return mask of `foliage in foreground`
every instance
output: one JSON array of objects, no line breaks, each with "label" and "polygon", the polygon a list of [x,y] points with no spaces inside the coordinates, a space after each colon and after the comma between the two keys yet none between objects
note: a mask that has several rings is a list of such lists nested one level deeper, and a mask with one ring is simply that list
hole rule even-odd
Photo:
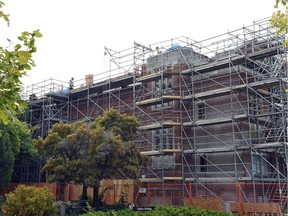
[{"label": "foliage in foreground", "polygon": [[[36,52],[36,45],[35,47],[36,38],[43,37],[39,30],[36,30],[31,33],[26,31],[21,34],[18,38],[18,43],[13,47],[14,43],[9,39],[7,39],[10,45],[0,46],[0,112],[0,119],[4,124],[8,124],[11,120],[15,120],[17,115],[23,112],[27,105],[22,99],[20,95],[21,91],[21,84],[20,78],[26,75],[27,71],[32,69],[35,65],[34,60],[33,62],[32,54]],[[4,13],[1,8],[5,5],[4,2],[0,1],[0,20],[3,19],[9,27],[9,15]]]},{"label": "foliage in foreground", "polygon": [[0,165],[1,163],[0,170],[0,193],[2,193],[4,189],[10,181],[14,170],[13,169],[15,162],[20,160],[25,155],[32,155],[33,153],[32,139],[31,138],[29,129],[26,124],[19,121],[20,120],[14,120],[16,121],[10,122],[6,125],[1,121],[0,122]]},{"label": "foliage in foreground", "polygon": [[134,179],[138,177],[138,167],[146,162],[146,157],[140,153],[134,141],[136,137],[136,131],[139,124],[138,120],[133,116],[129,116],[114,109],[111,109],[104,112],[102,116],[97,117],[92,123],[88,123],[80,121],[69,124],[61,123],[55,123],[44,139],[39,137],[34,143],[40,155],[50,158],[41,171],[49,171],[49,181],[64,185],[71,182],[83,185],[82,200],[87,200],[87,186],[93,187],[93,200],[92,205],[95,209],[100,206],[99,188],[101,179],[111,179],[125,176]]},{"label": "foliage in foreground", "polygon": [[27,216],[31,215],[44,216],[53,215],[56,210],[54,198],[54,196],[47,187],[43,187],[39,188],[31,186],[21,185],[14,190],[16,191],[6,194],[6,201],[3,205],[3,211],[5,216],[12,216],[16,215]]},{"label": "foliage in foreground", "polygon": [[201,208],[195,207],[185,206],[177,207],[169,206],[163,207],[165,206],[160,206],[155,208],[155,210],[151,211],[134,211],[130,209],[121,210],[117,211],[109,211],[105,212],[97,211],[91,211],[87,213],[82,215],[83,216],[193,216],[223,216],[232,215],[222,212],[207,210]]}]

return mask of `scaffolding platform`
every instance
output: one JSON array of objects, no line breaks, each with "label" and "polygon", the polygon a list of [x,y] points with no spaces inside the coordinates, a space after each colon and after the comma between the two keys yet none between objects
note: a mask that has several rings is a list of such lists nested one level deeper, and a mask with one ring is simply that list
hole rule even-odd
[{"label": "scaffolding platform", "polygon": [[248,118],[248,115],[246,114],[243,114],[239,115],[235,115],[232,117],[223,117],[215,118],[205,119],[197,120],[189,122],[185,122],[184,121],[183,126],[187,127],[192,126],[202,126],[209,125],[222,124],[231,122],[236,121],[243,120]]},{"label": "scaffolding platform", "polygon": [[182,71],[183,75],[192,73],[199,74],[205,73],[230,67],[231,65],[234,66],[239,65],[244,63],[247,58],[255,61],[256,60],[270,56],[276,55],[277,53],[282,52],[280,53],[285,53],[285,51],[279,47],[271,47],[273,48],[269,48],[258,51],[244,55],[237,55],[231,56],[231,57],[218,62],[217,61],[198,66],[193,68]]},{"label": "scaffolding platform", "polygon": [[181,124],[182,123],[171,121],[164,121],[161,123],[158,122],[158,123],[149,124],[138,127],[138,130],[142,131],[143,130],[152,130],[164,128],[176,126],[180,126]]},{"label": "scaffolding platform", "polygon": [[188,149],[183,151],[184,154],[196,154],[194,153],[201,154],[215,153],[230,152],[237,151],[250,150],[251,148],[256,149],[269,149],[282,148],[284,147],[284,143],[280,142],[272,142],[270,143],[253,144],[252,143],[250,147],[249,145],[243,146],[229,146],[223,147],[205,148],[197,148],[197,150],[193,149]]},{"label": "scaffolding platform", "polygon": [[229,87],[220,88],[212,90],[206,91],[199,93],[191,94],[184,97],[183,99],[190,99],[195,98],[204,99],[202,100],[207,99],[213,97],[219,97],[224,95],[231,94],[231,92],[241,90],[248,86],[246,85],[248,84],[244,84],[240,85],[236,85]]},{"label": "scaffolding platform", "polygon": [[148,178],[144,177],[146,178],[139,178],[139,181],[142,182],[156,182],[154,183],[158,182],[162,182],[164,181],[160,178]]},{"label": "scaffolding platform", "polygon": [[179,96],[169,95],[165,95],[163,96],[140,101],[135,103],[135,105],[140,106],[150,106],[158,104],[164,103],[175,100],[179,100],[182,98]]},{"label": "scaffolding platform", "polygon": [[183,177],[172,176],[168,177],[170,176],[165,176],[164,175],[163,180],[170,181],[182,181],[183,179]]},{"label": "scaffolding platform", "polygon": [[141,151],[141,154],[144,155],[149,156],[158,155],[162,155],[166,153],[170,154],[171,153],[180,153],[183,151],[180,149],[161,149],[163,150],[145,151]]}]

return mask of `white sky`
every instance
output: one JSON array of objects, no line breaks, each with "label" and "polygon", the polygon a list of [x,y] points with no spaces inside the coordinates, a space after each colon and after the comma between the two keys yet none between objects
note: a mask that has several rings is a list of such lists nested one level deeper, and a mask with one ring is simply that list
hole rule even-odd
[{"label": "white sky", "polygon": [[37,42],[38,51],[34,57],[37,65],[23,80],[25,86],[51,78],[67,82],[73,76],[75,80],[84,79],[86,74],[96,74],[107,70],[104,55],[104,46],[119,51],[133,46],[133,41],[147,45],[181,36],[186,36],[195,40],[202,40],[208,38],[240,28],[244,25],[251,25],[254,21],[269,17],[274,10],[274,0],[208,0],[204,1],[196,0],[109,0],[6,0],[4,11],[10,15],[10,26],[7,30],[1,22],[2,34],[2,41],[8,37],[17,43],[16,37],[23,31],[32,31],[39,28],[43,35]]}]

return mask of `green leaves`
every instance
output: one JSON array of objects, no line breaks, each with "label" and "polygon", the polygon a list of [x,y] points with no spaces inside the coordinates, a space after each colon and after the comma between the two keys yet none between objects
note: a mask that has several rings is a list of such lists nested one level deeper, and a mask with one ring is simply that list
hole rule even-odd
[{"label": "green leaves", "polygon": [[94,127],[98,125],[102,127],[106,130],[112,130],[123,138],[124,141],[130,140],[135,138],[135,136],[137,128],[140,124],[137,119],[133,116],[128,116],[125,114],[120,114],[117,110],[113,109],[110,109],[104,113],[102,117],[98,117],[92,124]]},{"label": "green leaves", "polygon": [[36,38],[41,38],[43,36],[40,32],[39,30],[35,30],[37,31],[33,31],[32,35],[33,33]]},{"label": "green leaves", "polygon": [[277,8],[279,7],[279,3],[281,3],[284,7],[288,2],[288,0],[276,0],[276,3],[274,7]]},{"label": "green leaves", "polygon": [[55,124],[49,132],[45,139],[39,138],[33,142],[43,156],[53,156],[44,167],[42,171],[49,171],[50,175],[49,180],[63,184],[73,181],[79,184],[83,184],[87,186],[98,187],[102,178],[111,178],[120,176],[119,170],[127,176],[133,178],[137,178],[137,172],[138,168],[145,160],[145,156],[141,155],[134,142],[136,129],[139,124],[138,120],[134,117],[119,113],[117,110],[112,109],[107,111],[101,116],[97,118],[90,124],[80,121],[69,124],[61,123]]},{"label": "green leaves", "polygon": [[8,124],[9,121],[8,116],[9,115],[7,115],[5,110],[0,110],[0,118],[4,124]]},{"label": "green leaves", "polygon": [[63,158],[58,157],[56,158],[50,158],[48,161],[42,169],[42,171],[50,171],[50,175],[48,177],[49,182],[56,182],[59,184],[64,185],[68,183],[67,179],[71,179],[71,174],[69,171],[69,160],[68,162],[63,159]]},{"label": "green leaves", "polygon": [[[33,142],[34,144],[42,156],[53,156],[53,158],[49,159],[47,163],[43,168],[42,171],[50,171],[49,181],[56,182],[62,184],[66,184],[72,181],[84,183],[83,177],[84,175],[83,173],[86,169],[86,164],[84,164],[82,160],[86,154],[87,146],[92,135],[91,131],[86,123],[81,121],[70,124],[66,124],[61,122],[54,125],[50,131],[45,139],[39,138]],[[77,170],[74,169],[77,167]]]},{"label": "green leaves", "polygon": [[0,165],[1,163],[0,170],[0,194],[2,190],[10,181],[13,171],[15,160],[19,154],[21,148],[24,149],[29,150],[29,146],[31,143],[30,132],[26,124],[22,123],[18,120],[14,120],[16,121],[10,122],[5,125],[3,121],[0,124]]},{"label": "green leaves", "polygon": [[150,211],[134,211],[131,209],[127,209],[115,211],[116,210],[107,211],[103,212],[99,211],[90,211],[85,214],[81,215],[84,216],[112,216],[110,215],[117,216],[192,216],[190,215],[197,216],[228,216],[232,216],[232,214],[227,213],[223,212],[206,210],[201,208],[188,206],[156,206],[154,210]]},{"label": "green leaves", "polygon": [[20,57],[22,57],[26,59],[26,63],[29,61],[27,60],[31,60],[32,55],[30,55],[32,54],[26,51],[20,50],[22,51],[17,51],[16,54],[17,55]]},{"label": "green leaves", "polygon": [[[91,126],[96,135],[97,133],[97,138],[95,138],[89,147],[89,153],[88,157],[91,164],[94,169],[98,169],[97,173],[100,180],[105,176],[105,178],[113,178],[119,174],[119,168],[122,172],[124,171],[125,175],[132,178],[136,178],[138,167],[143,163],[144,159],[137,149],[135,143],[133,142],[136,137],[136,130],[139,125],[138,120],[133,116],[127,116],[126,114],[122,114],[118,111],[114,109],[111,109],[104,112],[102,117],[100,116],[94,120]],[[134,163],[130,163],[132,158],[133,158]],[[127,166],[129,164],[132,166]]]},{"label": "green leaves", "polygon": [[5,215],[9,216],[20,215],[39,215],[37,216],[51,215],[56,212],[56,207],[54,204],[54,197],[53,193],[51,193],[47,187],[38,188],[31,186],[20,185],[14,190],[16,191],[6,194],[7,199],[3,206],[4,212],[5,210]]},{"label": "green leaves", "polygon": [[[12,120],[15,120],[17,114],[21,114],[27,106],[25,104],[20,95],[20,87],[22,84],[20,80],[22,76],[26,75],[27,71],[32,69],[35,64],[32,58],[32,54],[36,52],[35,39],[43,37],[39,30],[36,30],[31,33],[27,31],[22,32],[20,36],[18,37],[19,41],[14,47],[4,48],[0,46],[0,120],[7,124]],[[0,11],[0,17],[9,25],[9,16],[2,11]],[[2,8],[5,4],[2,2],[0,2],[0,8]],[[9,39],[7,39],[10,44],[14,43]]]},{"label": "green leaves", "polygon": [[[287,35],[288,33],[288,7],[286,6],[288,2],[288,0],[276,0],[276,3],[275,8],[277,8],[278,10],[277,11],[272,14],[271,23],[271,27],[276,29],[276,34],[278,35],[283,34]],[[284,41],[284,46],[287,46],[288,44],[288,40],[286,39],[285,43]],[[282,9],[278,9],[280,3],[284,6],[283,7]]]}]

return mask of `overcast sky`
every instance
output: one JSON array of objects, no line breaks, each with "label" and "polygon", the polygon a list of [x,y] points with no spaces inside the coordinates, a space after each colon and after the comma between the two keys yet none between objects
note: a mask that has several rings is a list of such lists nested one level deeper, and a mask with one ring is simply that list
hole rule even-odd
[{"label": "overcast sky", "polygon": [[254,21],[269,17],[274,10],[274,0],[208,0],[204,1],[198,0],[144,0],[65,0],[7,0],[4,11],[10,15],[11,25],[7,30],[2,22],[2,39],[8,37],[17,42],[16,37],[23,31],[31,31],[39,28],[44,36],[37,43],[38,51],[34,58],[37,65],[23,80],[25,86],[51,78],[68,82],[71,76],[76,80],[84,79],[86,74],[99,74],[107,69],[107,60],[104,56],[104,46],[117,51],[132,47],[134,41],[146,45],[181,36],[186,36],[195,40],[202,40],[208,38],[240,28],[244,25],[251,25]]}]

